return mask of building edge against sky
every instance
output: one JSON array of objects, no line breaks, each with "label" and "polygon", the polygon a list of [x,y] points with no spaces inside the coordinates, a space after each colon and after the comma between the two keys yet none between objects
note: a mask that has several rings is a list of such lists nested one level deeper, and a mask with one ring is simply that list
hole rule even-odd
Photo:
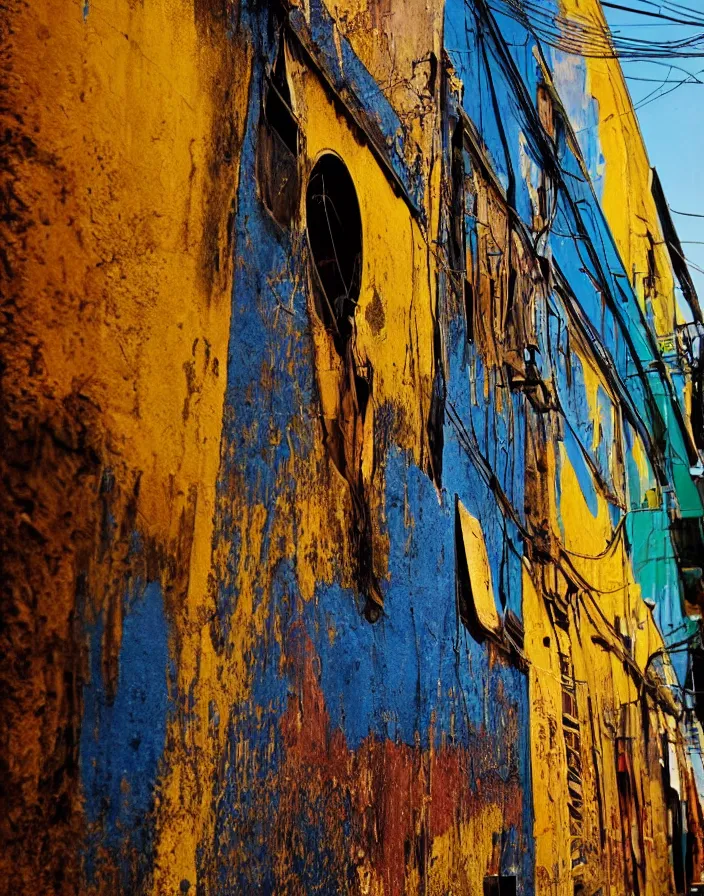
[{"label": "building edge against sky", "polygon": [[[449,0],[236,3],[73,4],[68,13],[53,0],[9,7],[3,168],[3,501],[0,518],[5,574],[0,660],[3,723],[2,871],[13,893],[366,893],[675,894],[704,878],[702,727],[702,458],[701,313],[659,182],[650,167],[617,60],[571,54],[541,44],[511,3]],[[550,13],[604,29],[598,0],[569,1]]]}]

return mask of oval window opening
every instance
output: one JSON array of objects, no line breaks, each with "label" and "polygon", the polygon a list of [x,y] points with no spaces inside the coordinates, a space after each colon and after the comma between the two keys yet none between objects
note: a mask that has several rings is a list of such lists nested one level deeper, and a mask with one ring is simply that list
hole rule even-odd
[{"label": "oval window opening", "polygon": [[336,155],[326,154],[321,157],[314,167],[309,180],[306,197],[306,211],[308,239],[312,258],[317,310],[325,325],[335,333],[337,346],[340,350],[351,334],[354,314],[360,291],[362,254],[362,231],[360,211],[354,184],[346,166]]}]

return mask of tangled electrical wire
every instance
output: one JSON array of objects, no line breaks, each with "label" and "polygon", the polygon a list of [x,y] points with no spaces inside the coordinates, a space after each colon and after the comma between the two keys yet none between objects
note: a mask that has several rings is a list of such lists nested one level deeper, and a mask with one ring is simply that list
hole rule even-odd
[{"label": "tangled electrical wire", "polygon": [[649,0],[639,0],[643,4],[654,7],[657,11],[618,4],[602,0],[602,6],[652,18],[673,24],[700,28],[703,30],[688,37],[666,41],[634,37],[612,33],[605,21],[580,15],[575,12],[565,17],[557,8],[551,9],[539,0],[489,0],[489,6],[495,13],[508,16],[522,25],[544,44],[570,54],[591,58],[612,58],[635,60],[704,58],[704,15],[694,9],[672,2],[653,3]]}]

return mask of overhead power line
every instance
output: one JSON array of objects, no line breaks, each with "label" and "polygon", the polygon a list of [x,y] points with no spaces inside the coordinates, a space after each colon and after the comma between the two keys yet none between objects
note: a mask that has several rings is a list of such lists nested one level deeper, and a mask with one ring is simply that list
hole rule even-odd
[{"label": "overhead power line", "polygon": [[671,213],[683,216],[698,218],[704,218],[704,214],[695,213],[673,210],[675,209],[670,208]]},{"label": "overhead power line", "polygon": [[[680,39],[662,41],[611,33],[606,25],[576,14],[567,17],[546,6],[538,0],[489,0],[490,7],[496,13],[510,17],[519,22],[539,40],[547,45],[571,54],[586,57],[646,60],[704,57],[704,30]],[[678,17],[628,6],[610,4],[637,15],[643,15],[663,21],[670,21]],[[700,15],[697,19],[683,19],[677,23],[704,29],[704,16]]]},{"label": "overhead power line", "polygon": [[680,13],[689,14],[696,16],[702,16],[702,10],[677,3],[672,0],[659,0],[659,2],[655,2],[655,0],[639,0],[643,4],[655,8],[659,11],[663,9]]},{"label": "overhead power line", "polygon": [[659,78],[648,78],[626,75],[624,74],[625,79],[631,81],[654,83],[662,85],[677,85],[688,84],[704,86],[704,82],[694,77],[682,79],[675,82]]},{"label": "overhead power line", "polygon": [[663,14],[659,12],[657,13],[626,6],[602,0],[601,5],[605,7],[618,10],[659,19],[660,20],[672,22],[683,25],[692,25],[696,27],[702,27],[702,20],[687,20]]}]

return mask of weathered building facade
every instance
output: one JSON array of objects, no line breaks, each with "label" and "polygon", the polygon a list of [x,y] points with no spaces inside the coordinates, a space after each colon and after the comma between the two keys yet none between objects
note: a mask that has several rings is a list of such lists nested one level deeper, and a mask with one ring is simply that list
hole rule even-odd
[{"label": "weathered building facade", "polygon": [[[2,868],[8,892],[69,893],[650,894],[684,893],[704,875],[703,779],[697,706],[702,551],[700,313],[657,178],[649,166],[618,63],[541,46],[517,4],[468,0],[245,2],[59,4],[11,2],[3,74],[3,488],[0,522],[5,574],[0,661],[3,715]],[[552,12],[604,27],[598,0],[571,0]]]}]

